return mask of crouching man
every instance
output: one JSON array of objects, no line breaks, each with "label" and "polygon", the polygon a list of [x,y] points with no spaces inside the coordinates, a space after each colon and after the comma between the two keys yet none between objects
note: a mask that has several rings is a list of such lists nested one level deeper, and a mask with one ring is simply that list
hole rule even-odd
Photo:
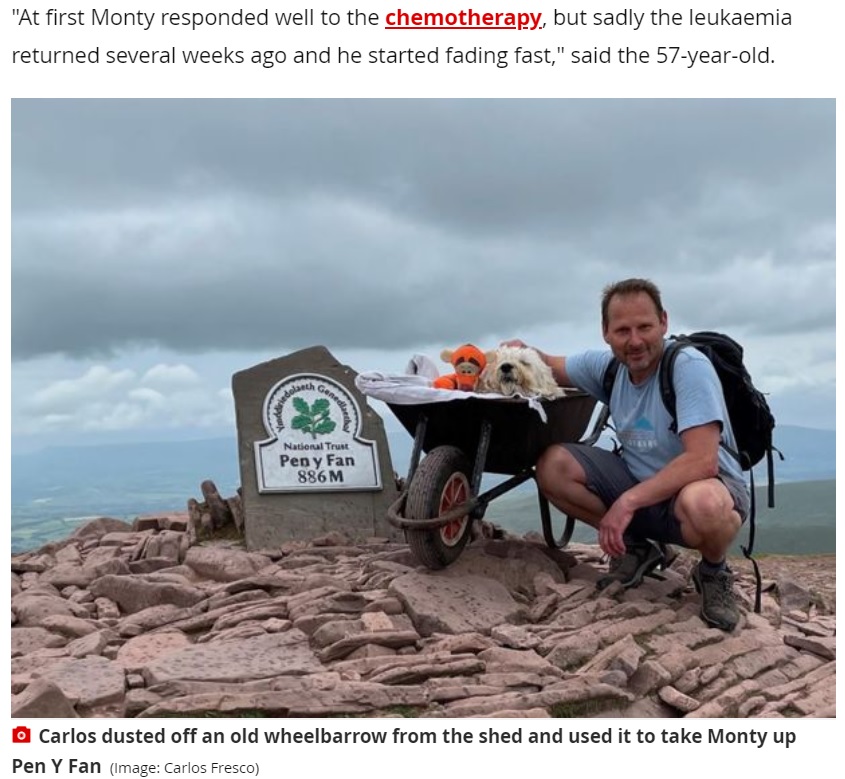
[{"label": "crouching man", "polygon": [[[671,429],[673,420],[662,402],[658,375],[669,322],[657,286],[645,279],[628,279],[605,288],[601,305],[603,338],[611,350],[590,351],[568,356],[541,354],[561,386],[576,386],[609,405],[620,450],[619,455],[597,447],[575,444],[554,445],[544,452],[536,465],[539,488],[556,508],[596,528],[602,550],[611,557],[608,574],[597,583],[600,588],[618,580],[624,587],[635,587],[662,559],[661,544],[674,544],[697,550],[702,557],[692,576],[702,599],[701,616],[708,624],[731,632],[739,620],[732,575],[726,564],[726,553],[748,513],[751,499],[738,462],[728,450],[737,450],[719,379],[709,359],[691,347],[678,353],[673,372],[676,401],[677,432]],[[603,385],[605,372],[614,356],[620,363],[608,398]],[[507,345],[526,345],[514,339]]]}]

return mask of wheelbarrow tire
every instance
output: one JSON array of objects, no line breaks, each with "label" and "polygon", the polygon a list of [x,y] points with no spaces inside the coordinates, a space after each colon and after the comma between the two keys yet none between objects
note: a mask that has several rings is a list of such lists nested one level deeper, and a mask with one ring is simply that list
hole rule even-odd
[{"label": "wheelbarrow tire", "polygon": [[[428,519],[438,517],[447,510],[471,498],[471,467],[467,458],[461,450],[453,446],[441,446],[432,450],[421,462],[409,486],[404,515],[408,519]],[[467,516],[438,528],[423,530],[406,529],[405,535],[412,552],[419,561],[430,569],[437,570],[446,567],[459,557],[471,534],[471,518]]]}]

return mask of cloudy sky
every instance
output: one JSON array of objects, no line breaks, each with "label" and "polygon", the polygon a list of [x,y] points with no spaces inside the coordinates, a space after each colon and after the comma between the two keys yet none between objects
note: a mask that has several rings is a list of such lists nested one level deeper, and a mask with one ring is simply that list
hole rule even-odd
[{"label": "cloudy sky", "polygon": [[19,100],[12,106],[12,416],[13,452],[44,444],[209,437],[233,431],[232,373],[303,347],[321,343],[354,369],[400,371],[414,351],[433,355],[468,340],[488,348],[514,335],[558,354],[601,345],[598,302],[604,284],[633,275],[649,277],[662,287],[672,331],[725,330],[745,344],[749,368],[782,424],[835,427],[835,103],[830,100]]}]

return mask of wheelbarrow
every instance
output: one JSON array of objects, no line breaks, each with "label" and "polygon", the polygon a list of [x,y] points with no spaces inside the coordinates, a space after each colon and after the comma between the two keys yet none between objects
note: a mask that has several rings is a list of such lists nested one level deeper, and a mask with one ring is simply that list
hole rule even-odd
[{"label": "wheelbarrow", "polygon": [[[579,442],[594,446],[608,420],[609,412],[603,405],[596,416],[596,400],[586,393],[569,389],[566,396],[529,403],[526,399],[495,397],[490,399],[474,396],[463,400],[410,404],[387,403],[388,407],[414,439],[408,474],[399,497],[387,510],[387,519],[392,525],[403,530],[415,558],[430,569],[442,569],[457,560],[471,535],[472,522],[481,520],[490,502],[532,478],[536,481],[535,464],[541,453],[551,444]],[[557,538],[553,529],[549,502],[537,488],[543,536],[549,548],[563,548],[570,540],[576,522],[567,515],[562,532]],[[485,473],[504,475],[511,477],[481,494],[482,478]],[[537,403],[542,406],[546,421],[538,414]],[[584,437],[594,414],[595,418],[590,434]]]}]

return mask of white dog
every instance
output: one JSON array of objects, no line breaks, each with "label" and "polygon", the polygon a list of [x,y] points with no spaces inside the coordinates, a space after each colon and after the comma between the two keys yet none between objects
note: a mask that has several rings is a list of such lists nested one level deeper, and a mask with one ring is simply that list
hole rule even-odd
[{"label": "white dog", "polygon": [[498,393],[505,395],[521,395],[527,397],[553,398],[562,396],[565,391],[555,383],[551,369],[541,358],[537,351],[528,347],[502,346],[495,350],[486,353],[487,363],[479,378],[478,391]]}]

